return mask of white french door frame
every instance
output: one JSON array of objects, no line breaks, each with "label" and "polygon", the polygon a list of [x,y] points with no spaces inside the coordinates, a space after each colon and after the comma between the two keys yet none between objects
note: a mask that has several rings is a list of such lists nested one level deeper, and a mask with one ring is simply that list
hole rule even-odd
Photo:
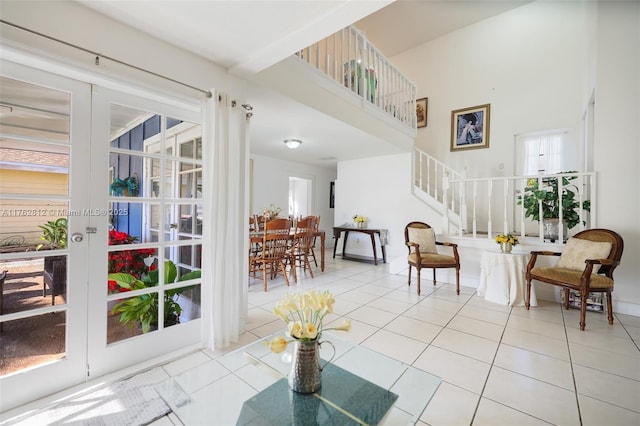
[{"label": "white french door frame", "polygon": [[[107,345],[107,301],[117,296],[107,294],[107,255],[109,224],[107,215],[92,216],[90,224],[97,232],[93,235],[100,243],[91,245],[89,254],[93,278],[89,285],[89,303],[88,364],[90,377],[96,377],[180,351],[188,351],[202,347],[202,319],[197,319],[172,327],[162,329]],[[109,180],[110,108],[112,104],[124,105],[128,107],[161,115],[164,124],[167,117],[195,123],[201,123],[201,104],[195,102],[189,107],[173,104],[122,92],[117,90],[94,86],[92,101],[92,130],[91,185],[94,189],[91,193],[91,204],[98,211],[109,211]],[[160,198],[139,197],[136,202],[152,201],[154,203],[162,202]],[[161,215],[160,230],[165,229],[164,215]],[[165,137],[163,129],[160,137]],[[162,245],[157,250],[165,250]]]},{"label": "white french door frame", "polygon": [[[108,215],[97,214],[70,216],[68,234],[81,233],[84,239],[78,243],[69,242],[68,248],[60,253],[68,255],[69,265],[67,304],[46,309],[57,311],[65,310],[67,314],[66,353],[63,359],[11,374],[0,378],[0,413],[118,370],[147,365],[201,348],[204,336],[201,318],[173,327],[106,346],[106,311],[108,224]],[[77,68],[2,45],[1,72],[4,76],[72,93],[71,148],[69,172],[73,177],[70,182],[69,209],[75,211],[108,212],[109,171],[108,166],[109,102],[116,100],[195,123],[202,123],[202,103],[201,99],[155,93]],[[96,233],[86,233],[94,227]],[[10,316],[22,317],[21,312]]]},{"label": "white french door frame", "polygon": [[[14,407],[85,381],[87,376],[87,353],[86,349],[87,327],[87,278],[89,274],[88,250],[89,238],[84,238],[79,242],[68,241],[67,249],[59,252],[67,256],[68,266],[65,304],[40,309],[40,313],[64,311],[66,316],[65,327],[65,356],[61,359],[7,375],[0,379],[1,396],[0,401],[0,412]],[[71,108],[69,145],[70,149],[69,162],[69,197],[62,197],[68,201],[69,211],[81,212],[88,207],[89,179],[89,164],[86,160],[90,155],[90,128],[91,90],[88,84],[1,59],[1,74],[6,77],[69,93],[71,97]],[[84,235],[89,224],[89,217],[81,214],[68,216],[68,235],[79,234]],[[27,311],[13,316],[23,317],[34,312]]]}]

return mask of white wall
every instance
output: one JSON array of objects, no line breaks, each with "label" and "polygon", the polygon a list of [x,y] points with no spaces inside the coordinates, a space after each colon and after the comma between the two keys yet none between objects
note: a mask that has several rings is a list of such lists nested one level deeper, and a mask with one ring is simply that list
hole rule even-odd
[{"label": "white wall", "polygon": [[312,180],[313,197],[311,201],[312,209],[310,213],[321,217],[320,228],[327,233],[326,243],[328,247],[332,247],[332,228],[334,221],[334,210],[329,207],[330,182],[336,179],[336,171],[332,168],[324,168],[301,163],[295,163],[253,154],[251,156],[253,167],[253,186],[252,190],[253,198],[251,205],[253,206],[253,213],[259,213],[272,204],[283,209],[281,214],[286,215],[288,205],[289,177],[293,176]]},{"label": "white wall", "polygon": [[[406,269],[407,248],[404,244],[404,227],[408,222],[416,220],[428,223],[440,232],[442,219],[430,208],[417,199],[411,192],[411,153],[358,160],[346,161],[338,163],[338,179],[336,183],[336,206],[335,225],[353,224],[353,216],[357,214],[367,217],[367,228],[388,229],[387,262],[392,273],[398,273]],[[372,257],[371,245],[369,235],[353,233],[349,235],[346,253]],[[342,252],[342,241],[339,241],[338,253]]]},{"label": "white wall", "polygon": [[[547,129],[570,128],[576,134],[582,112],[581,98],[583,65],[585,54],[580,6],[572,2],[535,2],[444,36],[392,58],[392,62],[418,85],[418,98],[428,97],[428,127],[419,129],[415,145],[459,172],[466,168],[469,177],[510,176],[514,174],[514,135]],[[451,122],[451,111],[483,104],[491,104],[489,148],[462,152],[450,152]],[[504,163],[504,170],[498,167]]]},{"label": "white wall", "polygon": [[636,127],[640,119],[640,2],[603,2],[598,6],[597,27],[596,86],[595,143],[594,162],[598,176],[598,226],[616,230],[623,236],[625,245],[621,264],[615,272],[615,288],[613,298],[619,312],[631,312],[631,304],[640,305],[640,189],[640,137]]},{"label": "white wall", "polygon": [[[471,177],[511,175],[512,171],[515,135],[543,129],[572,128],[577,136],[582,134],[581,121],[591,94],[596,93],[595,170],[598,174],[598,226],[614,229],[626,240],[621,266],[615,271],[614,311],[640,315],[640,287],[636,284],[640,273],[640,232],[639,145],[638,132],[633,129],[639,118],[639,4],[635,2],[601,2],[596,9],[590,3],[570,2],[535,2],[442,37],[390,59],[418,86],[418,97],[429,97],[428,127],[419,129],[415,145],[458,170],[467,169]],[[372,217],[371,227],[386,227],[398,231],[409,218],[432,215],[417,206],[410,194],[410,161],[391,156],[339,164],[336,223],[342,223],[357,213]],[[491,125],[490,148],[450,153],[451,110],[491,103]],[[463,258],[462,268],[466,279],[478,271],[473,265],[465,265]],[[390,240],[390,250],[396,251],[401,234],[397,233]],[[587,30],[597,26],[597,37]],[[500,162],[505,164],[504,170],[499,169]]]}]

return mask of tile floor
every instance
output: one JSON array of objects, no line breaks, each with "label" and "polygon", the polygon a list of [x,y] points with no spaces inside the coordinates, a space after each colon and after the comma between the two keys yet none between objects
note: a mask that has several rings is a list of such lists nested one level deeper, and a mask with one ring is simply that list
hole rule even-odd
[{"label": "tile floor", "polygon": [[[164,365],[164,370],[172,376],[282,329],[284,324],[270,310],[285,292],[312,289],[329,290],[337,297],[331,321],[341,322],[343,317],[352,319],[352,330],[344,335],[348,339],[442,378],[442,383],[421,416],[418,425],[543,425],[640,425],[640,317],[616,314],[614,326],[609,326],[604,314],[588,312],[586,330],[581,332],[578,326],[579,310],[563,310],[559,304],[539,300],[539,306],[528,311],[523,307],[509,307],[488,302],[476,295],[474,288],[462,287],[460,295],[456,295],[454,284],[440,283],[435,287],[427,280],[423,281],[421,296],[417,296],[414,285],[408,288],[405,275],[390,275],[386,266],[334,259],[328,254],[325,272],[316,271],[313,279],[299,272],[299,281],[288,288],[281,277],[269,282],[269,291],[264,293],[261,280],[251,280],[249,291],[249,312],[246,332],[237,345],[215,352],[204,350]],[[174,413],[154,422],[154,426],[182,425]]]}]

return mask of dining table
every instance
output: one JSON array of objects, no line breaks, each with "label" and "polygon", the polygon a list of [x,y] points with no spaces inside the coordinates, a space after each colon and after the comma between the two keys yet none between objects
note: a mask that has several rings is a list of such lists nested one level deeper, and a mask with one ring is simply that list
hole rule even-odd
[{"label": "dining table", "polygon": [[[319,237],[321,244],[321,271],[324,272],[325,266],[325,252],[326,232],[322,230],[314,231],[314,237]],[[263,239],[264,231],[251,231],[249,234],[249,241],[250,245],[260,243]],[[289,235],[289,239],[293,240],[294,234],[294,229],[292,229]]]}]

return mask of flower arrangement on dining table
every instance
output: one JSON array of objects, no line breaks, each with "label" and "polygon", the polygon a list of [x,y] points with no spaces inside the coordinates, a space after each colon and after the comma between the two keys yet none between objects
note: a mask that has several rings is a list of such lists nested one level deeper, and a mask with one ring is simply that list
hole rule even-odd
[{"label": "flower arrangement on dining table", "polygon": [[518,237],[514,235],[509,233],[507,234],[498,234],[495,239],[496,243],[501,244],[505,243],[509,243],[513,246],[518,245],[519,243]]},{"label": "flower arrangement on dining table", "polygon": [[349,331],[351,327],[351,320],[345,319],[338,327],[325,328],[323,321],[327,315],[333,312],[333,306],[335,299],[331,292],[327,291],[318,292],[311,290],[305,293],[287,294],[274,307],[274,314],[283,320],[287,326],[287,333],[293,340],[288,340],[283,336],[278,336],[267,343],[271,351],[275,353],[283,352],[289,343],[295,340],[308,341],[319,340],[323,332],[328,330]]},{"label": "flower arrangement on dining table", "polygon": [[276,218],[280,213],[282,209],[280,207],[273,205],[275,204],[270,204],[270,206],[265,208],[263,211],[263,215],[265,219],[270,220]]}]

